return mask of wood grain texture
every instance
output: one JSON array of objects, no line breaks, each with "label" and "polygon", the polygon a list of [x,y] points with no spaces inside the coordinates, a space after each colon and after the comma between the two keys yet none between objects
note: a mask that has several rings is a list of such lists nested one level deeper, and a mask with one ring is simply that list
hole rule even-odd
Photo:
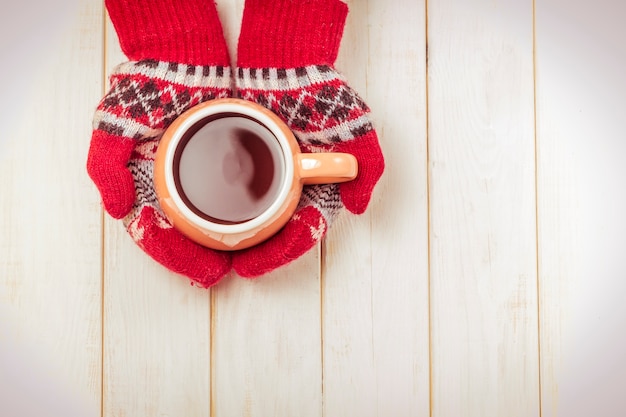
[{"label": "wood grain texture", "polygon": [[425,6],[423,2],[406,3],[401,7],[389,7],[388,1],[349,1],[350,12],[337,67],[372,108],[372,115],[386,159],[386,171],[376,189],[369,210],[362,216],[345,214],[331,230],[325,248],[323,308],[324,331],[324,415],[395,416],[428,416],[429,405],[427,189],[425,44]]},{"label": "wood grain texture", "polygon": [[[323,350],[324,416],[341,415],[371,416],[377,413],[376,375],[373,331],[372,276],[371,267],[372,251],[370,237],[370,212],[357,217],[343,212],[330,228],[323,246],[323,286],[322,290]],[[344,75],[352,88],[367,101],[367,70],[369,33],[366,25],[368,1],[358,2],[349,2],[349,13],[336,66]]]},{"label": "wood grain texture", "polygon": [[[319,246],[303,257],[286,267],[252,281],[241,279],[234,274],[215,288],[213,312],[213,416],[291,416],[316,417],[321,415],[322,396],[320,295],[320,269]],[[223,23],[233,62],[236,63],[236,48],[244,2],[240,0],[234,2],[218,1],[218,10]]]},{"label": "wood grain texture", "polygon": [[322,394],[319,264],[318,257],[306,257],[268,276],[252,281],[235,278],[222,283],[215,290],[213,343],[214,389],[214,416],[239,416],[289,416],[294,415],[310,417],[321,415]]},{"label": "wood grain texture", "polygon": [[[73,2],[72,8],[55,9],[45,6],[35,11],[19,6],[12,17],[28,16],[30,20],[19,22],[2,20],[2,28],[13,27],[17,36],[3,39],[2,83],[2,112],[0,165],[0,333],[0,415],[25,415],[29,412],[45,415],[79,410],[83,415],[95,417],[100,415],[101,311],[100,303],[101,269],[101,213],[98,196],[86,175],[85,160],[89,142],[91,109],[101,90],[102,10],[100,1]],[[45,31],[45,36],[33,34],[32,30]],[[58,19],[53,23],[48,20],[51,15]],[[4,79],[5,69],[12,78]]]},{"label": "wood grain texture", "polygon": [[530,2],[505,1],[499,2],[476,0],[462,3],[451,1],[428,2],[430,199],[432,380],[432,416],[539,416],[537,297],[535,225],[532,6]]},{"label": "wood grain texture", "polygon": [[[188,278],[171,273],[140,250],[125,230],[122,223],[107,216],[104,233],[104,284],[103,288],[104,310],[104,366],[103,417],[149,417],[160,415],[209,416],[210,406],[210,291],[191,286]],[[113,27],[107,20],[106,61],[107,72],[126,60],[121,52]]]},{"label": "wood grain texture", "polygon": [[626,85],[622,69],[626,59],[626,48],[622,40],[626,35],[623,21],[626,11],[623,4],[608,0],[594,2],[593,7],[582,1],[545,0],[536,5],[537,107],[539,251],[542,401],[544,417],[598,415],[616,417],[626,414],[626,399],[622,393],[626,380],[626,339],[622,330],[626,322],[626,306],[624,299],[626,268],[624,253],[626,246],[626,165],[623,160],[626,150],[624,135],[626,104]]}]

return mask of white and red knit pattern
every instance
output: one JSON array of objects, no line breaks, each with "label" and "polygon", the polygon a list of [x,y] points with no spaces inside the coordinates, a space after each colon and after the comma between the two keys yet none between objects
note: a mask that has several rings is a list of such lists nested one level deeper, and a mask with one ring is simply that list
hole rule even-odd
[{"label": "white and red knit pattern", "polygon": [[331,145],[344,141],[352,140],[372,131],[373,127],[368,117],[369,109],[355,91],[348,87],[340,74],[329,66],[319,66],[315,65],[290,69],[265,68],[260,70],[251,68],[239,68],[237,80],[238,95],[242,98],[257,102],[279,114],[297,136],[302,145]]},{"label": "white and red knit pattern", "polygon": [[113,135],[142,140],[154,138],[161,134],[178,115],[198,103],[220,97],[227,97],[230,93],[230,68],[211,66],[195,66],[149,60],[130,62],[119,65],[110,77],[111,85],[110,91],[97,108],[94,118],[94,129],[102,130]]}]

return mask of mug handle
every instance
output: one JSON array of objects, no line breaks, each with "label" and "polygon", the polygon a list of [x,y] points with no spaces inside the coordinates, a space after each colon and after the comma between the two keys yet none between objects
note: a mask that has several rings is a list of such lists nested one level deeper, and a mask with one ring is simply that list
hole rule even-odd
[{"label": "mug handle", "polygon": [[358,173],[358,164],[356,159],[352,154],[344,153],[300,153],[296,155],[296,168],[303,184],[325,184],[346,182],[355,179]]}]

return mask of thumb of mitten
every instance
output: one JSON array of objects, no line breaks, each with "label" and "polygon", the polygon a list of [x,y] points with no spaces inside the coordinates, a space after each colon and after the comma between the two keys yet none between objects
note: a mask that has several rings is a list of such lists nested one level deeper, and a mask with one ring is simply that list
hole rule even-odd
[{"label": "thumb of mitten", "polygon": [[369,204],[374,187],[381,177],[385,167],[383,154],[379,144],[376,132],[373,130],[363,136],[356,139],[338,143],[335,147],[335,151],[349,153],[356,157],[358,164],[358,175],[354,180],[340,184],[339,188],[342,201],[347,209],[354,214],[360,214],[364,212]]},{"label": "thumb of mitten", "polygon": [[95,126],[96,130],[93,131],[87,162],[87,170],[90,177],[100,192],[104,208],[113,218],[120,219],[129,214],[135,200],[135,188],[132,173],[127,169],[127,164],[136,142],[130,139],[109,134],[104,126]]}]

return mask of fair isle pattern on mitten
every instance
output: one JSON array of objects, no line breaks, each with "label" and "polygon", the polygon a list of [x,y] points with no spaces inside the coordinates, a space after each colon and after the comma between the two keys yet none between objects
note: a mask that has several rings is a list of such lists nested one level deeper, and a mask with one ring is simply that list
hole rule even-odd
[{"label": "fair isle pattern on mitten", "polygon": [[156,139],[141,142],[133,151],[128,166],[132,174],[135,181],[136,197],[132,210],[123,220],[124,224],[132,238],[138,245],[143,247],[143,241],[144,231],[139,222],[143,208],[149,207],[153,212],[158,220],[158,225],[163,229],[168,229],[172,227],[160,207],[154,186],[153,175],[154,163],[159,141]]},{"label": "fair isle pattern on mitten", "polygon": [[331,226],[333,221],[337,216],[343,207],[339,194],[337,184],[323,184],[319,185],[304,185],[298,206],[296,211],[304,207],[313,207],[320,213],[325,221],[325,226],[326,228]]},{"label": "fair isle pattern on mitten", "polygon": [[283,118],[287,125],[293,130],[302,145],[331,145],[361,137],[374,129],[368,115],[369,109],[356,92],[349,87],[337,71],[328,66],[316,65],[289,69],[265,68],[261,69],[249,68],[238,68],[238,94],[242,98],[254,101],[272,110]]},{"label": "fair isle pattern on mitten", "polygon": [[324,237],[328,229],[343,207],[338,191],[337,184],[325,184],[321,185],[304,185],[302,192],[301,197],[293,217],[293,221],[302,221],[304,212],[309,212],[309,218],[307,218],[309,233],[299,237],[299,241],[307,243],[303,247],[307,250]]},{"label": "fair isle pattern on mitten", "polygon": [[140,140],[156,138],[180,114],[191,107],[205,101],[229,96],[230,87],[230,68],[219,66],[198,66],[147,60],[136,62],[127,62],[118,66],[110,77],[111,90],[97,108],[94,119],[94,128],[115,135]]}]

